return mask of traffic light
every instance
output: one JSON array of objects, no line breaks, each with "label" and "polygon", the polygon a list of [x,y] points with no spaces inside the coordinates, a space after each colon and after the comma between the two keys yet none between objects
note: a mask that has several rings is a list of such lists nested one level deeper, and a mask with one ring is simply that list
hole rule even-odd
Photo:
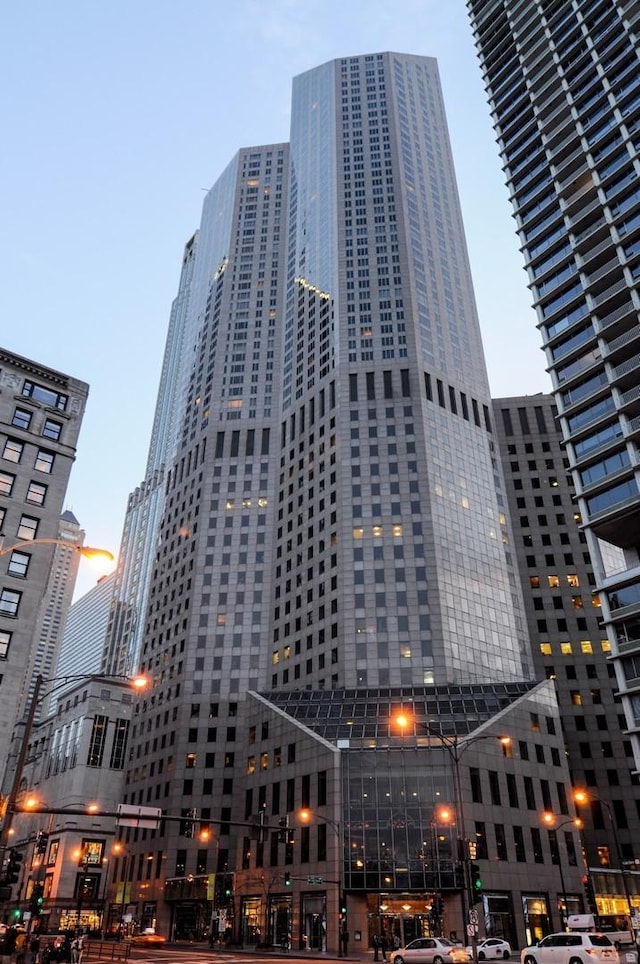
[{"label": "traffic light", "polygon": [[6,884],[12,884],[18,882],[23,858],[22,852],[12,849],[9,854],[9,859],[6,874]]},{"label": "traffic light", "polygon": [[434,918],[438,918],[442,916],[444,911],[444,903],[442,897],[437,895],[432,899],[431,913]]},{"label": "traffic light", "polygon": [[455,886],[457,889],[464,890],[465,888],[465,881],[464,864],[460,863],[455,866]]},{"label": "traffic light", "polygon": [[471,903],[474,904],[479,902],[482,898],[482,883],[479,866],[475,863],[471,863],[470,866],[471,890]]},{"label": "traffic light", "polygon": [[596,914],[598,913],[597,902],[592,880],[590,875],[583,875],[582,880],[584,888],[587,905],[591,913]]},{"label": "traffic light", "polygon": [[35,844],[34,854],[37,856],[42,856],[46,853],[49,835],[46,831],[40,830],[37,834]]},{"label": "traffic light", "polygon": [[224,880],[224,890],[226,898],[230,898],[233,893],[233,874],[226,874]]},{"label": "traffic light", "polygon": [[30,908],[31,912],[34,917],[40,917],[42,907],[44,900],[44,889],[43,885],[39,883],[34,883],[30,897]]},{"label": "traffic light", "polygon": [[291,876],[289,872],[285,872],[284,877],[284,883],[285,887],[290,887],[291,885]]},{"label": "traffic light", "polygon": [[289,838],[290,838],[289,829],[289,816],[285,815],[279,819],[279,823],[278,840],[281,843],[287,843],[291,842]]},{"label": "traffic light", "polygon": [[347,910],[346,895],[342,892],[340,903],[340,918],[344,921],[346,920]]}]

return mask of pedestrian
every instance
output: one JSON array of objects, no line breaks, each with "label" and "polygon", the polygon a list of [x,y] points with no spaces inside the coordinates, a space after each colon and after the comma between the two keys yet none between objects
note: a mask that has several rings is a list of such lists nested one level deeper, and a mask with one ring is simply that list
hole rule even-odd
[{"label": "pedestrian", "polygon": [[24,964],[26,955],[26,943],[27,939],[24,930],[22,930],[16,934],[15,949],[15,960],[16,964]]},{"label": "pedestrian", "polygon": [[342,951],[342,956],[344,957],[348,956],[348,950],[349,934],[346,929],[342,929],[340,933],[340,943]]},{"label": "pedestrian", "polygon": [[388,943],[387,938],[384,931],[380,938],[380,948],[382,957],[382,961],[387,961],[386,952],[388,948]]},{"label": "pedestrian", "polygon": [[40,942],[39,938],[36,934],[32,936],[29,946],[30,956],[30,964],[39,964],[39,956]]},{"label": "pedestrian", "polygon": [[380,941],[378,935],[374,933],[373,937],[372,942],[374,953],[374,961],[379,961],[379,957]]}]

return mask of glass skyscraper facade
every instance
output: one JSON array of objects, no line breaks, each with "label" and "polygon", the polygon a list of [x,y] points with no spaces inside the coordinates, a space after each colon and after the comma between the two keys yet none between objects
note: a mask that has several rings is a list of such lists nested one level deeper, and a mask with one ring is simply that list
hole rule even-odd
[{"label": "glass skyscraper facade", "polygon": [[640,340],[638,280],[640,273],[640,191],[637,181],[639,167],[640,93],[638,42],[640,4],[631,0],[467,0],[470,13],[553,386],[560,422],[575,483],[577,501],[596,573],[604,620],[611,640],[619,686],[635,748],[636,762],[640,765],[640,503],[638,441],[640,429]]}]

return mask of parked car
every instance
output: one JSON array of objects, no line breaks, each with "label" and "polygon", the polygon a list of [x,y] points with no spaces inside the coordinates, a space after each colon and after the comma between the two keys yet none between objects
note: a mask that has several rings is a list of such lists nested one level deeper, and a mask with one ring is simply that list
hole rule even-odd
[{"label": "parked car", "polygon": [[521,964],[618,964],[619,956],[615,946],[607,935],[596,933],[579,933],[563,932],[547,935],[535,945],[524,948],[521,952]]},{"label": "parked car", "polygon": [[[497,938],[485,938],[477,942],[477,953],[479,961],[499,959],[508,960],[512,954],[512,950],[511,946],[507,941]],[[472,949],[469,945],[466,949],[469,954],[472,955]]]},{"label": "parked car", "polygon": [[405,947],[392,951],[389,957],[391,964],[429,964],[466,964],[472,959],[465,948],[445,938],[425,937],[413,940]]}]

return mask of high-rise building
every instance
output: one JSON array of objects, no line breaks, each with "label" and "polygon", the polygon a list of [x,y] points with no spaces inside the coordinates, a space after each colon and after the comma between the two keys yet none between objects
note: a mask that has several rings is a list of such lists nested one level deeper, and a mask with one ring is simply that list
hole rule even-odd
[{"label": "high-rise building", "polygon": [[[519,563],[536,676],[555,680],[572,785],[591,796],[591,803],[578,809],[584,824],[582,839],[594,889],[603,910],[625,912],[625,888],[636,900],[640,887],[634,863],[640,831],[640,793],[632,749],[619,696],[610,643],[601,622],[600,594],[594,591],[595,577],[575,498],[575,489],[552,395],[540,395],[494,399],[494,429],[499,445],[507,488],[514,538],[513,548]],[[624,861],[625,879],[621,875],[620,861]]]},{"label": "high-rise building", "polygon": [[[99,674],[103,672],[102,665],[116,574],[116,572],[100,577],[91,589],[70,606],[67,613],[61,644],[55,666],[55,672],[51,674],[57,677],[73,676],[80,674]],[[55,706],[64,690],[56,687],[55,693],[48,707]]]},{"label": "high-rise building", "polygon": [[[7,776],[9,749],[14,724],[25,705],[36,660],[45,665],[50,656],[42,646],[41,630],[49,601],[45,593],[52,590],[63,599],[73,576],[73,569],[57,551],[65,495],[88,392],[88,384],[0,348],[0,531],[2,535],[0,554],[0,774]],[[52,585],[52,568],[62,579]],[[51,611],[52,620],[60,619],[60,610]],[[38,541],[32,550],[28,543]]]},{"label": "high-rise building", "polygon": [[[58,534],[59,544],[55,546],[52,563],[42,605],[42,617],[39,621],[40,625],[40,637],[33,664],[32,678],[28,691],[31,697],[35,685],[33,676],[39,674],[48,679],[54,675],[59,653],[62,645],[66,619],[73,595],[80,558],[77,548],[83,544],[85,534],[71,510],[65,510],[61,516]],[[37,707],[35,719],[40,719],[42,707]]]},{"label": "high-rise building", "polygon": [[[158,423],[170,425],[167,444],[153,469],[164,472],[156,509],[159,521],[146,529],[152,549],[146,611],[124,602],[130,624],[145,621],[128,653],[126,632],[107,655],[154,676],[153,692],[135,710],[124,804],[159,804],[183,822],[166,820],[161,834],[123,841],[146,878],[132,880],[131,899],[147,927],[152,918],[175,935],[199,929],[212,910],[204,882],[211,872],[235,875],[238,919],[231,926],[246,938],[268,931],[302,933],[306,918],[294,919],[283,869],[296,858],[295,891],[310,853],[320,870],[339,839],[326,837],[327,825],[356,827],[350,808],[364,741],[372,752],[367,765],[381,771],[368,821],[377,829],[360,844],[369,874],[354,869],[348,879],[349,907],[364,931],[369,901],[394,907],[384,926],[401,929],[401,894],[421,893],[425,909],[433,894],[435,877],[425,877],[425,854],[399,832],[393,859],[423,862],[413,876],[381,876],[385,826],[419,824],[414,831],[426,841],[438,798],[451,798],[455,786],[442,747],[495,738],[509,707],[518,736],[512,754],[494,761],[490,785],[482,788],[470,752],[461,777],[480,809],[467,812],[477,834],[487,835],[479,860],[521,860],[531,839],[537,861],[555,875],[552,845],[542,836],[537,810],[519,810],[533,795],[569,815],[568,771],[561,751],[552,683],[534,685],[491,406],[437,68],[434,59],[387,53],[335,60],[294,80],[291,142],[241,149],[206,196],[197,244],[187,248],[160,389]],[[280,848],[273,826],[313,802],[322,808],[323,839],[310,827],[308,852]],[[311,739],[320,704],[330,715],[378,713],[351,743],[346,735],[356,720]],[[510,895],[494,890],[488,914],[508,918],[514,935],[524,925]],[[517,800],[518,826],[493,828],[489,798]],[[311,911],[323,903],[334,948],[341,895],[327,885]],[[263,814],[269,847],[246,848],[239,827]],[[408,732],[393,731],[393,706],[413,707],[419,721]],[[449,867],[446,915],[459,930],[460,899]],[[545,899],[519,867],[527,915]],[[417,779],[410,816],[402,775],[413,768]],[[215,852],[196,840],[195,828],[215,835]],[[432,711],[447,729],[429,738]],[[437,765],[432,750],[445,735],[453,743],[441,745]],[[553,779],[533,774],[548,762]],[[399,752],[390,771],[390,740]]]},{"label": "high-rise building", "polygon": [[586,534],[620,690],[636,760],[640,767],[640,506],[638,443],[640,428],[640,338],[638,285],[640,244],[640,189],[637,184],[640,110],[639,48],[640,6],[632,0],[467,0],[548,364],[581,520]]}]

